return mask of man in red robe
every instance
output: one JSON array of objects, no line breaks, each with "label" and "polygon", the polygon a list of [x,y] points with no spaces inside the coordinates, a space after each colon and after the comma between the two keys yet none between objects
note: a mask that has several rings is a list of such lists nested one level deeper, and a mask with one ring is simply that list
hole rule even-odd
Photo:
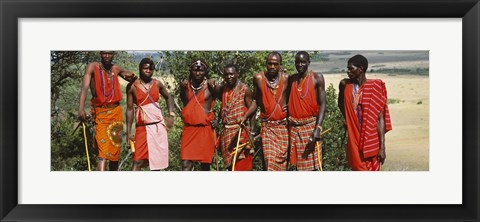
[{"label": "man in red robe", "polygon": [[391,130],[392,128],[387,101],[387,93],[385,84],[382,80],[376,79],[367,79],[365,74],[368,67],[368,61],[363,55],[356,55],[348,60],[347,71],[348,78],[341,80],[339,87],[339,92],[338,105],[345,119],[344,119],[348,132],[348,141],[346,153],[348,162],[353,171],[379,171],[386,158],[385,143],[385,133]]},{"label": "man in red robe", "polygon": [[279,52],[272,52],[268,54],[266,61],[267,71],[255,74],[253,79],[254,91],[254,95],[256,102],[260,108],[260,112],[261,127],[260,134],[262,141],[262,148],[266,170],[275,171],[286,170],[287,166],[288,145],[287,112],[286,104],[288,75],[282,68],[282,58]]},{"label": "man in red robe", "polygon": [[[155,67],[153,60],[149,58],[143,58],[139,64],[139,78],[133,82],[127,85],[127,109],[126,113],[127,125],[127,133],[129,140],[134,141],[135,147],[135,151],[133,154],[133,171],[138,171],[142,168],[148,166],[150,170],[158,170],[168,168],[169,158],[167,128],[171,128],[173,123],[172,118],[176,115],[173,111],[173,99],[169,94],[166,88],[161,81],[152,78]],[[165,118],[162,114],[162,112],[158,103],[161,94],[166,101],[169,117]],[[134,118],[136,123],[135,134],[132,133],[131,128]]]},{"label": "man in red robe", "polygon": [[[298,73],[290,76],[288,85],[289,87],[288,107],[290,131],[290,162],[292,166],[296,166],[296,170],[318,170],[320,166],[322,157],[321,152],[320,139],[320,133],[323,131],[321,126],[324,118],[326,96],[324,79],[322,74],[314,72],[308,69],[310,62],[309,54],[304,51],[299,51],[295,57],[295,65]],[[319,146],[315,146],[318,142]]]},{"label": "man in red robe", "polygon": [[[252,120],[252,117],[256,110],[256,105],[252,99],[252,92],[248,87],[248,86],[240,81],[237,67],[233,64],[225,65],[223,76],[225,84],[217,87],[219,92],[218,95],[221,95],[222,106],[220,115],[222,124],[222,130],[220,136],[220,146],[225,168],[234,171],[244,171],[251,170],[252,168],[253,153],[252,144],[246,145],[245,144],[254,142],[250,138],[250,133],[253,126],[253,121],[246,122],[246,120]],[[241,129],[240,141],[239,146],[244,146],[239,151],[235,151],[240,130]],[[235,164],[233,167],[233,161]]]},{"label": "man in red robe", "polygon": [[98,149],[98,160],[97,171],[105,171],[107,167],[107,159],[109,162],[109,170],[114,171],[118,170],[118,161],[120,153],[121,141],[113,140],[108,129],[123,127],[122,114],[122,109],[120,105],[122,98],[118,77],[119,76],[130,82],[135,79],[135,75],[131,72],[126,71],[121,67],[113,63],[114,51],[100,51],[101,62],[94,62],[90,63],[86,66],[79,98],[79,104],[78,117],[80,121],[87,121],[87,115],[84,108],[85,106],[86,95],[89,87],[92,95],[91,104],[92,109],[91,112],[94,118],[95,139],[94,143]]},{"label": "man in red robe", "polygon": [[214,137],[214,133],[212,125],[214,118],[214,114],[212,110],[214,103],[214,98],[215,82],[211,80],[207,79],[208,65],[203,59],[197,59],[191,62],[189,79],[182,82],[180,87],[180,96],[184,106],[182,113],[184,124],[181,140],[180,155],[182,162],[182,170],[190,172],[193,168],[193,162],[201,162],[201,171],[206,171],[210,170],[210,166],[214,153],[214,148],[215,144]]}]

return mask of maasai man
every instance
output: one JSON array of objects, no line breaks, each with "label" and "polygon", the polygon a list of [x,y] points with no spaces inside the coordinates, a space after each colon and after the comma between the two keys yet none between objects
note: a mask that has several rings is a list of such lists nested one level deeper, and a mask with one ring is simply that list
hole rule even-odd
[{"label": "maasai man", "polygon": [[233,159],[236,158],[233,170],[238,171],[244,171],[252,169],[253,152],[252,145],[245,145],[241,150],[236,152],[237,156],[235,157],[235,149],[237,145],[239,131],[242,129],[242,134],[240,138],[240,144],[252,143],[253,141],[250,137],[250,133],[254,123],[250,121],[246,123],[247,119],[251,120],[251,118],[256,111],[256,105],[252,99],[252,92],[248,87],[248,86],[240,81],[237,67],[233,64],[229,64],[224,69],[223,77],[225,82],[222,86],[218,86],[221,97],[222,105],[220,116],[223,127],[220,136],[220,147],[225,167],[230,170],[232,170]]},{"label": "maasai man", "polygon": [[282,70],[282,56],[277,52],[272,52],[268,54],[266,61],[267,71],[258,73],[253,77],[254,93],[256,102],[260,108],[260,112],[261,127],[260,134],[262,141],[262,147],[266,169],[270,171],[277,170],[286,170],[287,164],[288,143],[287,116],[287,108],[286,106],[288,74]]},{"label": "maasai man", "polygon": [[320,134],[322,131],[322,124],[324,117],[326,96],[324,79],[322,74],[314,72],[308,69],[310,62],[309,54],[304,51],[299,51],[295,57],[295,66],[298,73],[289,77],[289,95],[288,106],[290,130],[290,162],[292,166],[296,166],[296,170],[315,170],[320,168],[318,158],[321,160],[321,146],[316,147],[317,141],[320,146]]},{"label": "maasai man", "polygon": [[102,171],[106,171],[107,159],[109,162],[109,170],[114,171],[118,170],[118,162],[122,140],[121,137],[114,139],[111,133],[113,129],[118,129],[123,130],[122,109],[120,105],[122,98],[118,77],[119,76],[130,82],[135,79],[135,75],[131,72],[126,71],[121,67],[112,63],[114,56],[114,51],[100,51],[101,62],[95,62],[89,63],[86,67],[82,82],[82,86],[79,98],[79,105],[78,118],[82,121],[88,120],[84,109],[87,92],[89,88],[92,94],[91,105],[94,109],[90,110],[94,117],[95,129],[95,143],[98,150],[98,161],[97,170]]},{"label": "maasai man", "polygon": [[184,124],[181,141],[180,154],[182,162],[182,170],[189,171],[193,169],[193,162],[201,162],[201,171],[206,171],[210,170],[210,166],[214,153],[214,148],[215,144],[212,124],[214,120],[214,114],[212,111],[215,95],[213,94],[215,86],[215,81],[207,79],[208,65],[203,59],[196,59],[189,65],[190,71],[189,79],[182,82],[180,87],[180,96],[184,106],[182,113]]},{"label": "maasai man", "polygon": [[363,55],[356,55],[348,60],[347,71],[348,78],[341,80],[339,87],[339,92],[338,105],[345,119],[344,119],[348,132],[348,141],[346,153],[348,162],[353,171],[376,171],[380,170],[380,164],[384,163],[386,157],[385,146],[385,133],[391,130],[392,128],[387,102],[387,93],[385,84],[382,80],[376,79],[367,79],[365,74],[368,67],[368,61]]},{"label": "maasai man", "polygon": [[[173,99],[169,94],[166,88],[161,81],[152,78],[155,67],[153,60],[149,58],[143,58],[139,64],[139,78],[135,81],[127,85],[127,109],[126,113],[127,125],[127,134],[129,139],[135,143],[135,151],[133,154],[133,171],[139,171],[143,167],[149,166],[149,170],[158,170],[168,168],[168,144],[167,129],[173,126],[172,118],[176,115],[173,111]],[[169,118],[164,118],[158,102],[160,97],[160,93],[166,101]],[[131,131],[131,128],[134,117],[136,121],[136,130],[134,135]]]}]

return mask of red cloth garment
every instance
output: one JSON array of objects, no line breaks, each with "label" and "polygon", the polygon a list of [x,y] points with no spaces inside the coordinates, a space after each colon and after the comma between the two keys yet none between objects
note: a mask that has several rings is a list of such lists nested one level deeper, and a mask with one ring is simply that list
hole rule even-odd
[{"label": "red cloth garment", "polygon": [[94,63],[94,74],[95,94],[96,96],[91,98],[91,105],[96,107],[107,106],[113,104],[119,103],[122,99],[122,94],[119,83],[118,78],[118,73],[113,72],[115,65],[113,65],[111,69],[113,75],[110,77],[108,77],[107,71],[102,69],[100,63]]},{"label": "red cloth garment", "polygon": [[266,82],[267,80],[263,71],[262,74],[262,88],[263,86],[262,95],[262,101],[265,111],[260,113],[260,118],[271,121],[281,120],[287,117],[286,109],[282,109],[282,94],[284,86],[283,81],[283,73],[280,73],[279,79],[278,88],[274,90],[269,87]]},{"label": "red cloth garment", "polygon": [[262,148],[265,164],[268,171],[281,171],[286,170],[287,165],[288,139],[288,131],[286,123],[287,112],[282,106],[282,98],[284,86],[283,81],[283,73],[279,74],[278,84],[276,89],[270,88],[267,84],[267,80],[264,72],[262,72],[262,102],[265,110],[260,113],[260,117],[262,122],[260,134],[262,141]]},{"label": "red cloth garment", "polygon": [[302,157],[311,136],[315,128],[316,120],[319,111],[315,87],[313,74],[310,70],[306,77],[299,83],[293,81],[290,92],[288,107],[290,127],[290,164],[296,166],[297,170],[305,170],[309,171],[318,169],[317,153],[315,152],[310,153],[306,159]]},{"label": "red cloth garment", "polygon": [[297,171],[310,171],[319,169],[318,163],[318,159],[316,150],[308,155],[305,159],[302,156],[306,148],[313,131],[315,130],[316,117],[312,117],[300,119],[289,117],[290,125],[290,164],[296,166]]},{"label": "red cloth garment", "polygon": [[265,164],[268,171],[285,171],[287,167],[287,157],[289,141],[288,128],[287,130],[286,120],[282,121],[268,122],[262,122],[260,134],[262,141],[262,149],[264,157]]},{"label": "red cloth garment", "polygon": [[136,115],[135,150],[133,157],[134,160],[148,160],[150,170],[156,170],[168,168],[168,137],[164,119],[160,108],[158,104],[159,97],[159,91],[155,79],[148,88],[144,85],[136,83]]},{"label": "red cloth garment", "polygon": [[[225,168],[230,167],[233,162],[234,150],[237,144],[238,135],[240,127],[241,126],[237,124],[236,119],[245,115],[247,108],[245,104],[245,93],[247,89],[247,85],[237,85],[233,90],[229,90],[225,87],[222,93],[222,109],[221,113],[223,128],[220,137],[220,148],[221,150]],[[238,152],[234,170],[239,171],[252,170],[252,153],[253,149],[246,149],[244,148]],[[246,143],[248,140],[249,131],[246,127],[242,127],[242,134],[240,140],[240,145]]]},{"label": "red cloth garment", "polygon": [[296,118],[306,118],[318,115],[319,110],[314,82],[313,72],[311,70],[307,75],[298,85],[296,81],[292,84],[290,92],[288,108],[289,116]]},{"label": "red cloth garment", "polygon": [[380,146],[379,141],[379,137],[377,129],[378,116],[382,110],[385,124],[385,133],[392,129],[391,121],[387,101],[387,93],[385,85],[382,80],[368,80],[357,90],[354,89],[354,84],[348,83],[345,87],[344,95],[345,113],[348,132],[347,159],[352,170],[368,170],[375,171],[380,169],[380,164],[377,158]]},{"label": "red cloth garment", "polygon": [[187,96],[189,101],[182,111],[182,116],[184,124],[181,141],[180,155],[182,160],[188,160],[205,163],[211,163],[214,153],[214,145],[215,145],[213,129],[210,122],[215,118],[212,109],[214,102],[210,105],[210,110],[205,110],[204,107],[205,99],[204,101],[205,90],[208,88],[206,84],[195,96],[188,82],[188,86]]}]

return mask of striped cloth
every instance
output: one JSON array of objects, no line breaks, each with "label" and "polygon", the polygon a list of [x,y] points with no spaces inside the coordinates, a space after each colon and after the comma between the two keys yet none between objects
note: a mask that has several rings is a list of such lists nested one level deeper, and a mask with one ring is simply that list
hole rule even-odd
[{"label": "striped cloth", "polygon": [[359,103],[362,107],[362,112],[360,148],[363,152],[364,158],[372,157],[377,155],[380,147],[377,127],[378,117],[379,113],[383,111],[385,126],[385,133],[392,129],[391,121],[387,101],[387,93],[385,83],[380,80],[367,80],[367,82],[361,86],[360,90],[361,94],[361,98]]},{"label": "striped cloth", "polygon": [[[239,83],[230,93],[225,86],[222,95],[222,109],[221,113],[222,123],[224,127],[220,136],[220,146],[224,162],[225,168],[229,168],[233,161],[233,157],[232,153],[237,144],[239,130],[241,126],[236,123],[236,119],[245,115],[247,108],[244,100],[247,87],[246,85]],[[253,149],[245,149],[245,148],[240,151],[236,161],[235,168],[236,171],[245,170],[251,170],[251,163],[252,158],[245,158],[252,155]],[[249,133],[248,129],[244,127],[242,130],[242,135],[240,140],[240,144],[247,142]],[[239,167],[239,165],[245,166],[250,166],[250,169]],[[244,159],[251,162],[250,163],[242,163]],[[231,97],[227,96],[231,94]]]},{"label": "striped cloth", "polygon": [[[361,86],[357,93],[355,89],[354,84],[350,83],[345,86],[344,97],[345,115],[348,133],[348,140],[346,154],[349,166],[355,171],[376,171],[380,170],[380,163],[377,157],[379,149],[379,144],[377,126],[379,111],[383,111],[385,122],[385,133],[392,129],[389,111],[388,111],[386,87],[384,83],[380,80],[367,80],[367,82]],[[363,145],[367,145],[367,149],[365,150]],[[367,151],[368,156],[364,154]]]},{"label": "striped cloth", "polygon": [[317,170],[318,168],[317,152],[313,152],[308,155],[307,158],[303,158],[302,156],[304,152],[314,130],[315,129],[316,117],[301,118],[301,119],[291,117],[289,118],[290,126],[290,146],[291,144],[290,159],[291,165],[296,165],[296,169],[300,171],[308,171]]},{"label": "striped cloth", "polygon": [[286,170],[287,164],[287,151],[289,143],[288,137],[289,137],[286,123],[286,119],[281,121],[264,121],[261,128],[260,135],[262,139],[262,146],[264,157],[266,167],[268,171],[282,171]]}]

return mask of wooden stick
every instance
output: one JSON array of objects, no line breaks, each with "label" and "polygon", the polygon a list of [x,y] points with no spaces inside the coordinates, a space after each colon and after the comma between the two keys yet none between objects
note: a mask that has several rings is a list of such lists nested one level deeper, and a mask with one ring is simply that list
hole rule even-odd
[{"label": "wooden stick", "polygon": [[322,136],[331,130],[333,129],[331,128],[330,128],[326,130],[321,133],[320,136]]},{"label": "wooden stick", "polygon": [[322,159],[319,143],[319,141],[316,142],[317,157],[318,163],[320,170],[321,171],[323,171],[322,164]]},{"label": "wooden stick", "polygon": [[247,142],[247,143],[242,144],[235,148],[231,154],[229,155],[234,155],[234,152],[238,150],[240,151],[242,149],[247,145],[251,144]]},{"label": "wooden stick", "polygon": [[239,149],[238,149],[240,141],[242,129],[240,126],[237,142],[236,149],[234,153],[235,153],[235,154],[233,158],[232,171],[236,171],[234,169],[235,167],[236,159],[238,152]]},{"label": "wooden stick", "polygon": [[81,123],[83,127],[84,141],[86,153],[87,162],[88,166],[88,170],[91,171],[90,158],[89,159],[88,145],[86,135],[86,127],[84,122],[81,122]]}]

